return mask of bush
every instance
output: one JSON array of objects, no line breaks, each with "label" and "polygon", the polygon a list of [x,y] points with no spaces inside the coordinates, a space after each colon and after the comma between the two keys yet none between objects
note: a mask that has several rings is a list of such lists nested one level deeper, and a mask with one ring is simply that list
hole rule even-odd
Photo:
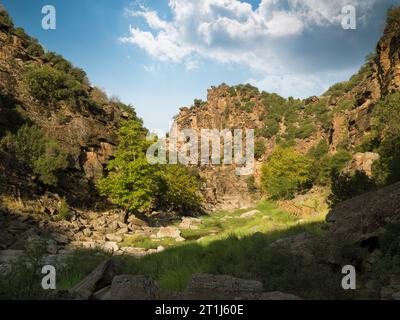
[{"label": "bush", "polygon": [[[13,28],[14,26],[12,19],[9,15],[5,10],[4,8],[0,7],[0,25],[3,25],[9,28]],[[0,5],[1,7],[1,3]]]},{"label": "bush", "polygon": [[310,171],[312,164],[312,160],[306,156],[301,155],[291,148],[283,149],[285,148],[277,147],[266,163],[262,166],[262,189],[273,197],[277,199],[281,198],[285,199],[292,198],[295,194],[308,186],[311,181]]},{"label": "bush", "polygon": [[400,181],[400,110],[400,93],[394,93],[388,95],[376,105],[372,113],[371,127],[372,127],[371,133],[366,137],[359,149],[365,151],[371,151],[379,153],[381,157],[380,161],[374,165],[374,175],[381,185],[389,184]]},{"label": "bush", "polygon": [[262,140],[257,140],[255,143],[255,149],[254,147],[255,157],[257,159],[259,159],[263,157],[266,151],[266,146],[264,141]]},{"label": "bush", "polygon": [[182,165],[165,165],[160,168],[157,196],[159,202],[158,204],[160,208],[170,210],[178,211],[182,214],[188,215],[199,212],[201,200],[198,194],[200,186],[200,179],[195,171]]},{"label": "bush", "polygon": [[393,7],[389,9],[387,13],[387,24],[390,25],[398,23],[400,23],[400,7]]},{"label": "bush", "polygon": [[339,203],[376,189],[377,187],[376,182],[372,179],[367,176],[364,172],[357,171],[353,174],[341,174],[337,171],[332,171],[332,179],[331,194],[328,199],[330,206],[332,207]]},{"label": "bush", "polygon": [[24,80],[30,94],[42,103],[50,104],[62,100],[67,100],[74,101],[77,97],[86,95],[82,85],[72,77],[66,73],[46,65],[42,66],[38,65],[30,66],[24,75]]},{"label": "bush", "polygon": [[77,81],[83,83],[84,83],[88,82],[86,73],[82,69],[74,67],[73,65],[62,56],[53,52],[49,52],[44,55],[45,62],[46,61],[51,64],[51,66],[57,70],[61,71],[71,76]]},{"label": "bush", "polygon": [[34,174],[38,175],[40,181],[47,185],[53,186],[57,185],[58,181],[57,172],[65,169],[68,165],[67,157],[66,156],[59,147],[56,141],[48,138],[44,135],[40,128],[36,126],[23,125],[15,135],[10,133],[7,134],[0,142],[0,149],[11,153],[15,156],[16,160],[22,163],[31,170]]}]

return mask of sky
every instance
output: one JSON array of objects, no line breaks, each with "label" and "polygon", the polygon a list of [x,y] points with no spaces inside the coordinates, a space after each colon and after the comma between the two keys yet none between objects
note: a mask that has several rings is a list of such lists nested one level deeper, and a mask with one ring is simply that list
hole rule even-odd
[{"label": "sky", "polygon": [[[231,85],[250,83],[266,91],[301,98],[322,94],[332,84],[346,80],[362,66],[367,55],[375,50],[376,44],[384,30],[386,9],[393,5],[400,5],[400,0],[146,0],[0,0],[12,16],[16,26],[21,26],[32,36],[36,37],[47,50],[58,52],[75,65],[86,71],[92,84],[103,89],[111,96],[118,96],[122,101],[133,105],[147,128],[167,130],[172,119],[182,107],[191,105],[196,98],[206,99],[208,88],[224,83]],[[43,30],[41,8],[46,5],[53,5],[56,10],[56,30]],[[342,10],[345,5],[353,5],[356,15],[356,30],[342,28],[343,14]]]}]

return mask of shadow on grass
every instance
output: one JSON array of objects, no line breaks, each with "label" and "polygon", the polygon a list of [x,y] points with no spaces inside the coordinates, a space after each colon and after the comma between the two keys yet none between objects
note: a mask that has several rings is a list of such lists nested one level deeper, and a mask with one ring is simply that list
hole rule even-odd
[{"label": "shadow on grass", "polygon": [[[169,249],[157,254],[150,255],[140,259],[126,256],[114,258],[120,262],[123,274],[147,275],[158,281],[163,289],[178,291],[184,290],[191,275],[195,273],[222,274],[245,279],[259,280],[263,283],[264,291],[280,291],[297,295],[305,299],[355,299],[354,293],[343,290],[341,284],[343,276],[335,266],[320,263],[327,248],[319,231],[323,223],[316,223],[312,225],[294,227],[284,231],[276,231],[266,234],[258,233],[248,237],[240,238],[233,236],[206,244],[192,243]],[[60,275],[59,282],[63,289],[68,289],[78,282],[94,269],[99,261],[99,253],[80,252],[64,271]],[[291,241],[289,237],[298,235],[305,232],[312,232],[316,239],[306,244],[299,250],[292,250],[285,246],[271,245],[279,239],[288,238],[287,243]],[[294,242],[298,237],[293,237]]]}]

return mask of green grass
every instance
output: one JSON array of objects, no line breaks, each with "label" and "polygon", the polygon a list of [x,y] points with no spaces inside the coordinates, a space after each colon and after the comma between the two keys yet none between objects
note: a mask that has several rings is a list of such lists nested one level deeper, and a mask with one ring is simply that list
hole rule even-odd
[{"label": "green grass", "polygon": [[125,239],[123,243],[122,242],[122,247],[133,247],[147,249],[156,249],[160,246],[166,247],[170,247],[178,245],[174,238],[153,239],[143,236],[133,236]]},{"label": "green grass", "polygon": [[[156,248],[160,245],[167,247],[165,251],[143,257],[139,259],[127,256],[116,257],[121,265],[124,274],[147,275],[158,281],[163,289],[179,291],[184,290],[191,275],[195,273],[225,274],[245,279],[259,280],[263,283],[265,291],[280,291],[296,294],[304,298],[324,298],[328,299],[348,297],[348,293],[344,293],[340,287],[341,273],[335,273],[327,266],[321,266],[313,261],[308,261],[299,255],[274,247],[270,246],[274,241],[305,232],[319,236],[323,236],[324,232],[323,216],[312,217],[302,223],[296,218],[278,208],[275,203],[268,201],[263,201],[255,207],[260,212],[249,218],[240,218],[243,213],[250,211],[250,209],[231,212],[222,211],[202,217],[198,230],[183,230],[182,235],[187,237],[188,241],[181,243],[173,243],[172,239],[163,239],[159,241],[138,237],[123,244],[152,248]],[[109,257],[98,252],[84,251],[77,251],[76,255],[68,263],[68,267],[58,274],[58,289],[70,289],[87,275],[103,260]],[[320,246],[315,256],[323,255],[325,248]],[[227,215],[232,218],[224,220]]]}]

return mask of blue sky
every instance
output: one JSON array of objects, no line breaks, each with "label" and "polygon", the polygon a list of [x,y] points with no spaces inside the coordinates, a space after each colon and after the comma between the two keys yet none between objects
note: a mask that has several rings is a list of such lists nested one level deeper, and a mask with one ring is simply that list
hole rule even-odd
[{"label": "blue sky", "polygon": [[[250,82],[263,90],[277,92],[285,96],[305,97],[320,94],[333,83],[345,80],[363,64],[365,56],[373,50],[383,30],[385,11],[390,5],[399,4],[400,0],[255,0],[246,2],[237,0],[150,0],[146,1],[122,0],[0,0],[12,16],[16,25],[24,27],[29,34],[39,39],[46,49],[59,53],[87,72],[92,83],[104,89],[108,94],[120,97],[124,102],[132,104],[148,128],[158,128],[166,130],[173,116],[184,106],[189,106],[195,98],[205,99],[209,87],[223,83],[234,84]],[[46,30],[41,29],[41,8],[48,4],[54,5],[57,11],[57,30]],[[344,30],[341,26],[341,8],[349,3],[356,8],[357,30]]]}]

